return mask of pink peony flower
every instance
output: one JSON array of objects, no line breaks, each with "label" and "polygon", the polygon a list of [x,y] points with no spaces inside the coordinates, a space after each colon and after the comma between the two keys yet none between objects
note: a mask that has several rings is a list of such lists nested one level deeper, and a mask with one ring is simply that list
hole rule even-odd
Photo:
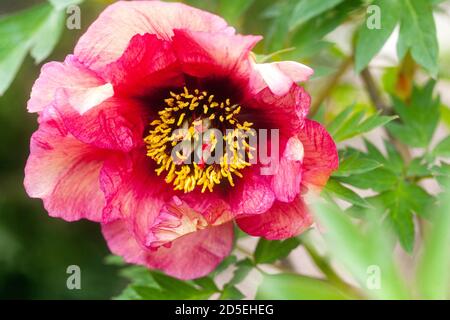
[{"label": "pink peony flower", "polygon": [[[130,263],[141,264],[182,279],[192,279],[208,274],[229,254],[233,243],[233,222],[248,234],[269,239],[285,239],[299,234],[313,223],[302,198],[307,190],[323,187],[332,171],[337,168],[338,162],[335,143],[319,123],[306,119],[311,98],[297,83],[308,79],[312,72],[310,68],[296,62],[256,63],[251,50],[262,37],[240,35],[220,17],[182,4],[151,1],[116,2],[107,8],[80,39],[73,55],[69,55],[64,62],[51,62],[45,65],[33,88],[27,109],[39,115],[39,127],[32,137],[30,154],[25,171],[25,187],[30,197],[41,198],[50,216],[70,221],[86,219],[100,223],[110,250]],[[233,133],[262,129],[279,129],[279,140],[269,145],[268,149],[278,148],[281,155],[274,172],[262,175],[263,164],[236,161],[222,157],[218,163],[208,163],[202,156],[216,147],[217,137],[207,135],[201,141],[201,161],[187,164],[182,161],[186,150],[182,148],[177,159],[171,156],[173,149],[187,136],[195,138],[209,129],[229,130]],[[244,157],[258,151],[246,145]],[[175,134],[177,129],[184,129],[181,134]]]}]

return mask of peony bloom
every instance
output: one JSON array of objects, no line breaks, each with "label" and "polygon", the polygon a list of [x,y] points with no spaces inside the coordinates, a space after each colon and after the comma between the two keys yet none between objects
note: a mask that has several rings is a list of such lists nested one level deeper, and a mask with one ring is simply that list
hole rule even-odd
[{"label": "peony bloom", "polygon": [[[307,119],[310,97],[297,83],[307,80],[312,73],[310,68],[296,62],[256,63],[251,50],[262,37],[240,35],[220,17],[182,4],[153,1],[116,2],[107,8],[80,39],[73,54],[63,61],[45,64],[33,88],[27,109],[39,115],[39,127],[32,137],[30,154],[25,171],[25,187],[30,197],[41,198],[50,216],[70,221],[86,219],[100,223],[110,250],[130,263],[141,264],[182,279],[201,277],[211,272],[232,249],[234,221],[247,234],[273,239],[285,239],[299,234],[312,223],[303,199],[306,190],[323,187],[332,171],[337,168],[338,162],[335,143],[320,124]],[[176,159],[170,155],[187,134],[192,139],[209,129],[217,129],[226,136],[226,129],[237,134],[243,130],[278,129],[278,140],[267,147],[281,155],[274,171],[269,174],[262,174],[263,163],[235,162],[223,156],[218,163],[208,163],[203,156],[206,151],[212,152],[218,137],[206,135],[201,141],[201,161],[188,164],[181,161],[189,152],[181,148]],[[246,146],[244,156],[249,157],[257,149]],[[176,134],[176,129],[184,129],[186,133]]]}]

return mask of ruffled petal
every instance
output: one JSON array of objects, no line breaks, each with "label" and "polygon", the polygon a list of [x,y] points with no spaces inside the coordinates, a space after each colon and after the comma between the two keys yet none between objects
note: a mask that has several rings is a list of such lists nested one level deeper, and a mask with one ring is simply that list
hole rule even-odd
[{"label": "ruffled petal", "polygon": [[136,221],[136,232],[140,238],[142,243],[145,243],[146,234],[166,201],[170,198],[172,194],[171,190],[166,184],[161,182],[154,172],[155,168],[154,162],[150,158],[146,157],[146,149],[144,147],[133,150],[129,153],[119,154],[108,158],[105,162],[100,175],[101,188],[105,194],[106,204],[103,213],[103,222],[105,223],[120,219],[127,219]]},{"label": "ruffled petal", "polygon": [[251,50],[261,38],[260,36],[247,36],[227,34],[222,32],[211,33],[188,30],[177,30],[174,30],[173,44],[175,51],[185,73],[199,78],[209,77],[228,76],[232,75],[235,77],[243,76],[245,72],[249,72],[249,54]]},{"label": "ruffled petal", "polygon": [[123,55],[116,61],[108,65],[103,73],[106,79],[111,82],[117,94],[132,96],[149,96],[157,89],[181,86],[184,84],[184,79],[176,57],[169,41],[158,39],[156,35],[150,34],[138,35],[133,37]]},{"label": "ruffled petal", "polygon": [[256,93],[268,87],[273,94],[281,96],[288,93],[292,85],[299,82],[303,82],[309,79],[309,77],[315,72],[311,68],[300,63],[292,61],[283,61],[281,62],[266,63],[260,64],[254,63],[253,67],[255,71],[252,75],[253,75],[251,80],[252,84],[252,91]]},{"label": "ruffled petal", "polygon": [[302,184],[308,188],[321,189],[325,186],[331,173],[337,169],[339,164],[337,149],[335,143],[332,138],[323,126],[316,122],[311,120],[306,120],[304,127],[297,136],[303,144],[304,151],[303,166],[303,180]]},{"label": "ruffled petal", "polygon": [[25,187],[30,197],[43,199],[45,207],[50,216],[61,218],[68,221],[84,219],[95,221],[100,221],[105,200],[99,184],[99,173],[103,164],[106,154],[100,150],[80,142],[70,135],[66,135],[63,129],[49,123],[41,123],[40,127],[31,140],[31,152],[25,170]]},{"label": "ruffled petal", "polygon": [[295,137],[291,137],[288,141],[282,159],[281,157],[277,172],[272,178],[272,188],[277,200],[284,202],[292,202],[300,192],[301,188],[302,174],[302,165],[304,154],[303,146],[300,140]]},{"label": "ruffled petal", "polygon": [[156,251],[141,246],[136,240],[132,231],[130,231],[126,222],[122,220],[118,220],[108,224],[102,225],[103,234],[111,251],[115,254],[121,256],[129,263],[141,264],[153,269],[158,269],[163,271],[169,275],[185,280],[203,277],[213,271],[217,266],[231,251],[233,242],[233,223],[227,223],[188,234],[174,241],[170,247],[160,247]]},{"label": "ruffled petal", "polygon": [[174,29],[185,29],[196,31],[234,33],[234,29],[227,26],[225,20],[213,14],[178,3],[170,3],[155,1],[119,1],[109,6],[89,28],[87,32],[81,37],[75,49],[75,55],[86,65],[96,71],[103,69],[108,64],[117,60],[123,53],[134,35],[147,33],[157,35],[159,39],[170,40]]},{"label": "ruffled petal", "polygon": [[296,134],[302,127],[310,106],[311,99],[308,93],[301,87],[293,84],[288,93],[282,96],[278,96],[273,94],[268,87],[254,95],[249,95],[242,104],[256,111],[256,117],[251,121],[258,123],[258,127],[270,129],[279,129],[281,134],[287,139]]},{"label": "ruffled petal", "polygon": [[64,92],[59,92],[56,97],[55,108],[58,112],[65,126],[70,133],[82,142],[104,149],[123,151],[127,152],[143,144],[143,139],[145,112],[143,106],[139,102],[129,99],[114,97],[105,101],[81,115],[70,103],[70,97]]},{"label": "ruffled petal", "polygon": [[262,214],[239,218],[237,220],[238,226],[245,232],[253,236],[258,236],[263,237],[269,240],[283,240],[297,235],[301,233],[312,224],[312,220],[300,195],[291,203],[285,203],[278,201],[276,201],[270,210]]},{"label": "ruffled petal", "polygon": [[191,199],[191,205],[177,196],[173,196],[172,199],[163,206],[150,228],[147,236],[145,245],[150,248],[158,248],[162,246],[171,246],[175,240],[189,234],[213,227],[218,226],[231,221],[235,217],[229,209],[229,205],[222,200],[212,195],[206,195],[199,198]]},{"label": "ruffled petal", "polygon": [[28,106],[28,112],[40,112],[54,101],[57,90],[64,90],[68,97],[70,103],[78,113],[83,113],[110,97],[114,94],[111,84],[107,83],[95,73],[87,68],[78,61],[74,56],[70,55],[65,59],[64,63],[52,62],[45,64],[42,68],[41,73],[38,79],[34,84]]},{"label": "ruffled petal", "polygon": [[270,185],[271,176],[262,176],[255,173],[247,172],[244,180],[236,184],[235,188],[231,189],[229,199],[232,208],[236,215],[247,215],[260,214],[265,212],[271,208],[275,200],[275,195]]}]

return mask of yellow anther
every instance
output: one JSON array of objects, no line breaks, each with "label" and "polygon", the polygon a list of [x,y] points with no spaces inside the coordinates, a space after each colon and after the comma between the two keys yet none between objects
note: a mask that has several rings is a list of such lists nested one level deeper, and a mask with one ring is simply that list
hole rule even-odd
[{"label": "yellow anther", "polygon": [[[148,136],[144,138],[147,148],[147,156],[151,157],[157,164],[156,174],[161,175],[166,171],[165,182],[173,185],[174,190],[179,190],[187,193],[192,191],[198,186],[202,192],[213,191],[214,186],[219,185],[223,182],[227,182],[231,186],[235,185],[233,176],[242,177],[241,170],[251,164],[246,161],[254,158],[250,152],[256,148],[251,147],[246,140],[254,131],[250,131],[253,124],[246,121],[242,124],[237,120],[241,110],[241,106],[236,104],[232,105],[230,98],[220,102],[214,101],[214,95],[209,95],[207,91],[191,90],[184,86],[181,93],[170,92],[170,97],[164,100],[166,106],[158,112],[159,118],[150,122],[151,129]],[[199,133],[210,128],[225,129],[223,122],[226,121],[234,127],[234,131],[227,133],[220,142],[225,142],[224,151],[229,152],[220,157],[219,163],[209,164],[205,163],[207,155],[217,152],[216,148],[218,143],[216,135],[212,131],[207,140]],[[172,159],[172,149],[180,143],[191,140],[192,146],[202,146],[202,158],[200,163],[186,164],[186,160],[192,157],[193,151],[184,149],[176,151]],[[182,133],[175,131],[180,128],[184,129]],[[211,113],[211,108],[220,108]],[[200,104],[200,99],[206,103]]]}]

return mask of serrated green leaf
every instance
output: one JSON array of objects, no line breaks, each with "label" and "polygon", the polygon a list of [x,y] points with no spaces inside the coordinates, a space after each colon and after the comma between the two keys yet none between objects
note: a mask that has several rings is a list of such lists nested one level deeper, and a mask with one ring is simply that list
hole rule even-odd
[{"label": "serrated green leaf", "polygon": [[400,3],[402,7],[402,17],[398,44],[397,45],[398,56],[401,60],[410,49],[412,56],[417,63],[421,65],[435,78],[438,72],[438,43],[436,33],[436,28],[432,8],[432,4],[427,0],[401,0]]},{"label": "serrated green leaf", "polygon": [[398,180],[399,177],[391,171],[384,168],[379,168],[362,174],[345,177],[338,177],[337,179],[343,183],[348,184],[360,189],[371,189],[377,192],[382,192],[391,189],[395,184]]},{"label": "serrated green leaf", "polygon": [[382,48],[394,30],[395,27],[400,20],[401,14],[400,6],[398,1],[386,0],[375,0],[372,4],[378,7],[380,11],[375,14],[380,14],[380,28],[369,29],[367,17],[360,28],[357,39],[355,53],[355,66],[356,72],[361,72],[369,63],[372,59]]},{"label": "serrated green leaf", "polygon": [[330,193],[335,196],[352,204],[359,205],[357,206],[368,208],[370,207],[370,204],[356,193],[352,190],[344,186],[339,182],[333,178],[328,181],[328,182],[324,189],[325,191]]},{"label": "serrated green leaf", "polygon": [[347,177],[352,175],[356,175],[368,172],[379,168],[382,164],[372,159],[365,157],[359,152],[353,152],[350,154],[344,154],[340,157],[341,161],[340,162],[339,169],[333,173],[333,177]]},{"label": "serrated green leaf", "polygon": [[450,157],[450,136],[447,136],[446,138],[439,142],[437,146],[433,149],[432,154],[436,157]]},{"label": "serrated green leaf", "polygon": [[261,238],[258,242],[257,246],[255,250],[254,255],[255,263],[259,264],[264,263],[271,263],[284,258],[288,256],[292,250],[296,248],[300,245],[300,241],[296,238],[291,238],[286,240],[280,241],[272,241]]},{"label": "serrated green leaf", "polygon": [[384,207],[389,214],[388,216],[391,222],[403,248],[408,252],[412,252],[414,247],[415,229],[413,217],[413,213],[420,215],[427,216],[428,211],[426,210],[431,203],[433,199],[427,192],[417,185],[411,184],[404,181],[399,181],[397,185],[393,189],[383,193],[375,197],[381,200]]},{"label": "serrated green leaf", "polygon": [[433,90],[435,85],[435,81],[430,81],[422,88],[414,87],[410,103],[408,106],[396,97],[392,97],[393,107],[400,117],[400,121],[388,124],[387,128],[393,135],[403,143],[413,147],[426,148],[428,147],[438,124],[440,115],[439,110],[440,103],[439,98],[433,99]]},{"label": "serrated green leaf", "polygon": [[396,116],[384,116],[377,114],[367,116],[364,111],[355,111],[353,106],[347,108],[339,114],[336,117],[331,123],[327,125],[327,129],[333,137],[335,141],[340,142],[354,137],[371,131],[378,127],[383,126],[397,118]]}]

